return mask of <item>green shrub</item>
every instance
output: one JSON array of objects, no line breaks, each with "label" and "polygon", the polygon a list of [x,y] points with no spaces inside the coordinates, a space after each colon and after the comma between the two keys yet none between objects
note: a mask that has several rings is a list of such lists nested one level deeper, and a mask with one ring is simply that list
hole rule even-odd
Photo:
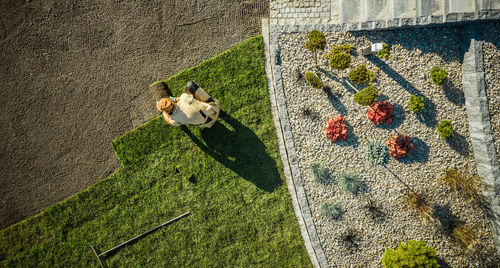
[{"label": "green shrub", "polygon": [[323,86],[321,81],[319,80],[318,76],[310,72],[306,72],[305,74],[305,78],[308,83],[311,87],[319,89]]},{"label": "green shrub", "polygon": [[452,122],[449,120],[443,120],[438,124],[437,129],[439,133],[441,138],[445,139],[451,137],[453,134],[454,133],[453,126]]},{"label": "green shrub", "polygon": [[305,44],[306,48],[307,49],[314,52],[315,65],[317,65],[317,50],[319,50],[323,51],[326,45],[326,39],[323,33],[317,30],[312,30],[308,35],[308,39]]},{"label": "green shrub", "polygon": [[375,74],[369,70],[367,68],[364,64],[361,64],[350,71],[348,74],[349,79],[354,83],[358,85],[364,84],[367,83],[371,83],[375,77]]},{"label": "green shrub", "polygon": [[390,248],[386,250],[382,258],[382,263],[385,268],[401,267],[440,267],[437,260],[436,253],[435,249],[429,246],[423,241],[419,241],[409,240],[408,244],[400,243],[396,250]]},{"label": "green shrub", "polygon": [[351,55],[347,53],[339,52],[332,55],[332,57],[330,59],[330,67],[333,69],[337,70],[342,71],[350,67],[351,59]]},{"label": "green shrub", "polygon": [[341,174],[339,182],[340,182],[340,186],[346,191],[351,193],[355,195],[359,192],[365,189],[366,187],[365,183],[364,183],[359,174],[353,173],[348,173],[346,174]]},{"label": "green shrub", "polygon": [[433,67],[430,72],[432,81],[437,85],[440,86],[442,86],[448,74],[446,70],[445,70],[440,67]]},{"label": "green shrub", "polygon": [[385,164],[388,158],[388,152],[387,154],[388,149],[384,142],[384,141],[376,139],[372,140],[369,140],[365,148],[364,155],[370,164],[375,165],[381,165]]},{"label": "green shrub", "polygon": [[378,51],[377,54],[377,55],[380,59],[387,60],[390,58],[389,53],[389,47],[388,45],[384,43],[383,46],[382,50]]},{"label": "green shrub", "polygon": [[343,212],[340,205],[338,203],[334,202],[326,202],[321,205],[320,210],[321,215],[330,219],[337,220],[341,218]]},{"label": "green shrub", "polygon": [[408,105],[408,109],[409,108],[411,112],[418,113],[419,113],[423,110],[424,106],[423,97],[421,96],[411,95],[410,98]]},{"label": "green shrub", "polygon": [[310,170],[312,175],[315,180],[321,183],[325,183],[329,181],[330,177],[328,171],[319,163],[315,163],[310,166]]},{"label": "green shrub", "polygon": [[354,101],[359,104],[364,106],[368,106],[373,104],[378,96],[378,91],[375,87],[371,86],[368,86],[354,95]]},{"label": "green shrub", "polygon": [[334,45],[330,51],[329,53],[325,54],[325,57],[328,58],[332,58],[332,56],[338,53],[344,53],[349,54],[352,52],[353,48],[354,47],[350,44],[345,44],[341,45]]}]

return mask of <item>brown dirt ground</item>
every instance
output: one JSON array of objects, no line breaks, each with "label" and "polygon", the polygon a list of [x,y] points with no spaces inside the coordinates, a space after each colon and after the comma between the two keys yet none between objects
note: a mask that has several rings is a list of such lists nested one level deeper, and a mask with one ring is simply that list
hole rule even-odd
[{"label": "brown dirt ground", "polygon": [[145,94],[150,83],[170,76],[211,57],[250,37],[260,33],[260,19],[268,14],[269,0],[173,0],[159,1],[75,0],[62,1],[50,0],[2,0],[0,6],[0,230],[84,189],[118,169],[120,165],[110,145],[112,140],[155,115],[154,110]]}]

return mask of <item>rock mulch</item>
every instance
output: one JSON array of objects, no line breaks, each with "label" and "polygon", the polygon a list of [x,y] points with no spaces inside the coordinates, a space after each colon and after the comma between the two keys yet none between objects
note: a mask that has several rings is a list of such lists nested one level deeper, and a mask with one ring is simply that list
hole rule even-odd
[{"label": "rock mulch", "polygon": [[[438,180],[448,168],[455,167],[471,175],[475,175],[474,159],[470,141],[461,82],[458,30],[454,27],[370,32],[327,32],[327,51],[335,44],[351,43],[354,47],[351,68],[363,63],[371,70],[379,69],[373,85],[379,90],[379,100],[387,100],[393,104],[395,117],[391,125],[375,126],[366,116],[367,108],[352,101],[354,93],[363,87],[351,88],[340,76],[339,72],[331,70],[321,52],[317,55],[321,62],[318,70],[313,65],[313,54],[305,49],[306,33],[283,34],[279,40],[282,58],[282,72],[288,112],[304,185],[316,228],[329,263],[333,267],[377,267],[385,250],[408,240],[424,240],[435,249],[442,262],[454,267],[477,267],[497,261],[484,256],[494,256],[495,249],[492,240],[490,224],[482,210],[454,192],[446,185],[439,184]],[[440,220],[446,222],[453,218],[473,227],[478,233],[483,255],[476,256],[459,247],[441,227],[440,221],[424,221],[413,208],[408,208],[404,195],[409,191],[415,191],[425,196]],[[391,158],[385,166],[371,166],[363,156],[364,145],[371,139],[386,139],[395,133],[405,134],[411,137],[416,149],[409,155],[399,160]],[[349,128],[346,140],[332,144],[325,136],[324,127],[328,118],[344,115]],[[368,188],[357,195],[345,192],[338,184],[340,173],[359,172]],[[374,56],[367,57],[361,56],[361,49],[373,42],[384,42],[390,45],[390,60],[384,61]],[[339,220],[327,219],[320,214],[320,205],[332,201],[339,203],[343,212]],[[419,117],[408,111],[407,104],[411,94],[423,96],[426,107],[423,116]],[[308,86],[302,76],[307,71],[317,72],[323,83],[332,89],[328,93]],[[429,70],[435,66],[440,66],[448,71],[448,82],[442,87],[435,86],[430,79]],[[330,173],[331,182],[327,183],[316,182],[310,172],[310,165],[320,162]],[[455,135],[449,140],[441,140],[436,129],[438,122],[445,119],[454,122]],[[382,217],[372,218],[365,205],[371,202],[379,206]],[[342,241],[342,237],[350,232],[355,234],[354,243]],[[349,69],[343,72],[346,77]]]}]

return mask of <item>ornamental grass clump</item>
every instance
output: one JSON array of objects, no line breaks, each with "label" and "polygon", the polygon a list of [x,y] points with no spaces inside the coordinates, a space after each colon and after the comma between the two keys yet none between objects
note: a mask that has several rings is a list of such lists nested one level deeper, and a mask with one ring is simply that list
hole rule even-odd
[{"label": "ornamental grass clump", "polygon": [[343,212],[339,203],[331,201],[333,202],[328,202],[324,203],[321,205],[320,210],[321,215],[329,219],[336,220],[337,220],[341,219]]},{"label": "ornamental grass clump", "polygon": [[308,39],[305,44],[306,48],[310,51],[313,51],[314,55],[315,64],[317,67],[317,51],[319,50],[323,51],[326,45],[326,39],[323,33],[319,31],[314,29],[315,30],[310,31],[308,35]]},{"label": "ornamental grass clump", "polygon": [[409,100],[408,107],[411,112],[416,113],[420,113],[424,109],[424,105],[423,98],[422,96],[411,95]]},{"label": "ornamental grass clump", "polygon": [[326,124],[325,129],[325,133],[328,139],[329,139],[333,142],[335,142],[346,139],[346,135],[348,131],[348,127],[343,116],[339,115],[338,117],[333,118],[329,118]]},{"label": "ornamental grass clump", "polygon": [[387,101],[376,101],[371,106],[370,104],[369,109],[366,115],[373,123],[377,124],[377,125],[381,123],[385,124],[389,124],[393,121],[394,117],[393,113],[394,109],[393,110],[393,105]]},{"label": "ornamental grass clump", "polygon": [[387,147],[383,141],[382,140],[374,139],[375,140],[370,140],[368,141],[364,151],[364,155],[370,164],[375,165],[384,165],[386,162],[388,158]]},{"label": "ornamental grass clump", "polygon": [[393,156],[394,158],[399,159],[410,153],[414,150],[414,145],[409,136],[403,134],[399,135],[395,134],[385,141],[385,143],[389,149],[389,155]]},{"label": "ornamental grass clump", "polygon": [[430,72],[431,78],[434,84],[439,85],[437,86],[442,86],[448,74],[447,71],[440,67],[436,67],[433,67]]},{"label": "ornamental grass clump", "polygon": [[314,88],[319,89],[323,87],[323,85],[318,76],[310,72],[306,72],[305,74],[305,78],[309,85]]},{"label": "ornamental grass clump", "polygon": [[433,214],[433,210],[429,205],[427,201],[423,196],[413,192],[407,192],[405,196],[405,199],[409,207],[415,209],[425,222],[426,221],[432,218]]},{"label": "ornamental grass clump", "polygon": [[368,106],[373,104],[379,95],[378,96],[378,91],[375,87],[371,86],[368,86],[354,95],[354,101],[359,104],[364,106]]},{"label": "ornamental grass clump", "polygon": [[366,185],[359,174],[355,173],[346,173],[341,175],[339,181],[340,185],[345,191],[355,195],[359,194],[358,193],[366,188]]},{"label": "ornamental grass clump", "polygon": [[382,50],[378,51],[377,53],[377,57],[379,57],[379,58],[384,60],[388,60],[390,57],[389,47],[387,43],[386,45],[384,42]]},{"label": "ornamental grass clump", "polygon": [[478,234],[476,230],[475,230],[470,226],[469,226],[462,224],[453,224],[451,227],[451,234],[455,242],[459,244],[463,249],[466,249],[474,251],[475,247],[479,244]]},{"label": "ornamental grass clump", "polygon": [[453,126],[452,122],[449,120],[444,120],[440,122],[437,127],[437,131],[438,131],[441,138],[445,139],[450,138],[453,134],[454,133]]},{"label": "ornamental grass clump", "polygon": [[364,64],[362,64],[352,69],[348,74],[348,76],[351,81],[357,85],[366,84],[370,83],[374,80],[375,76],[374,72],[370,71]]},{"label": "ornamental grass clump", "polygon": [[390,248],[386,250],[382,258],[382,262],[383,266],[387,268],[404,267],[422,267],[429,268],[440,267],[437,257],[435,249],[428,245],[423,241],[417,241],[411,240],[406,244],[400,243],[396,250]]},{"label": "ornamental grass clump", "polygon": [[481,184],[480,179],[476,176],[468,176],[459,171],[455,168],[451,168],[446,170],[444,176],[439,179],[439,184],[446,184],[457,193],[461,195],[469,200],[474,200],[479,202],[483,201],[482,191],[480,186]]},{"label": "ornamental grass clump", "polygon": [[330,180],[330,176],[327,170],[319,163],[315,163],[310,166],[310,170],[313,177],[316,181],[322,183],[326,183]]}]

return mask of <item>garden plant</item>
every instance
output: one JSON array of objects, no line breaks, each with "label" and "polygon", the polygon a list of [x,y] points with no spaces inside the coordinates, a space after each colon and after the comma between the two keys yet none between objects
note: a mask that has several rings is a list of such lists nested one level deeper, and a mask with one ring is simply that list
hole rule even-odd
[{"label": "garden plant", "polygon": [[390,58],[389,51],[389,45],[384,43],[383,42],[383,46],[382,50],[378,51],[376,55],[381,59],[386,60],[388,60]]},{"label": "garden plant", "polygon": [[420,241],[410,240],[407,244],[403,243],[400,243],[396,250],[390,248],[386,250],[382,258],[382,262],[383,266],[387,268],[404,267],[424,267],[429,268],[440,267],[437,257],[435,249],[428,245],[424,241]]},{"label": "garden plant", "polygon": [[366,147],[365,148],[364,155],[370,164],[375,165],[384,165],[387,161],[388,158],[387,147],[383,141],[378,139],[368,140]]},{"label": "garden plant", "polygon": [[331,201],[333,202],[326,202],[321,205],[320,210],[321,215],[329,219],[335,220],[339,220],[342,216],[342,214],[343,212],[339,203],[335,202]]},{"label": "garden plant", "polygon": [[370,104],[369,109],[366,115],[373,123],[377,124],[377,125],[382,123],[385,124],[389,124],[393,121],[394,117],[393,112],[394,110],[392,104],[387,101],[376,101],[371,106]]},{"label": "garden plant", "polygon": [[340,175],[339,181],[340,185],[345,191],[350,193],[356,195],[361,191],[365,189],[366,189],[366,185],[359,174],[355,173],[345,173]]},{"label": "garden plant", "polygon": [[476,176],[468,176],[461,172],[456,168],[451,168],[446,170],[444,176],[439,179],[440,184],[444,183],[446,184],[457,193],[470,200],[482,201],[482,195],[481,184],[480,179]]},{"label": "garden plant", "polygon": [[308,39],[305,44],[306,48],[314,53],[315,66],[317,66],[318,65],[317,60],[317,51],[319,50],[323,51],[326,45],[326,39],[323,33],[319,31],[314,29],[315,30],[310,31],[308,35]]},{"label": "garden plant", "polygon": [[344,44],[346,45],[338,46],[334,46],[329,53],[325,56],[330,59],[330,66],[332,70],[336,70],[340,71],[340,77],[343,77],[343,70],[344,70],[350,67],[351,61],[351,56],[350,54],[353,48],[351,44]]},{"label": "garden plant", "polygon": [[405,156],[410,153],[414,150],[414,145],[409,136],[402,134],[399,135],[395,134],[385,141],[385,143],[389,149],[389,154],[395,158],[398,159]]},{"label": "garden plant", "polygon": [[373,104],[379,95],[378,96],[378,91],[375,87],[371,86],[368,86],[354,95],[354,101],[359,104],[364,106],[368,106]]},{"label": "garden plant", "polygon": [[421,195],[411,191],[408,191],[405,195],[405,197],[406,201],[409,206],[410,207],[416,210],[421,217],[426,221],[433,218],[433,210],[428,203],[425,197]]},{"label": "garden plant", "polygon": [[442,86],[447,77],[448,74],[447,71],[440,67],[436,66],[437,67],[433,67],[430,72],[431,78],[434,84],[439,85],[437,86]]},{"label": "garden plant", "polygon": [[305,74],[305,78],[309,85],[314,88],[319,89],[320,89],[324,86],[323,85],[318,76],[310,72],[306,72]]},{"label": "garden plant", "polygon": [[351,81],[357,85],[372,83],[372,82],[375,78],[375,73],[371,71],[364,64],[360,64],[362,65],[359,65],[353,69],[348,73],[348,76]]},{"label": "garden plant", "polygon": [[328,182],[330,180],[330,176],[327,170],[319,163],[315,163],[310,166],[310,170],[313,177],[317,182],[324,183]]},{"label": "garden plant", "polygon": [[438,124],[437,128],[437,132],[438,131],[441,138],[446,139],[452,137],[454,132],[453,125],[451,121],[449,120],[443,120]]},{"label": "garden plant", "polygon": [[330,139],[332,142],[336,142],[341,140],[345,140],[348,131],[348,127],[346,123],[345,122],[345,118],[341,115],[338,116],[334,118],[329,118],[326,124],[325,129],[325,133],[328,139]]},{"label": "garden plant", "polygon": [[423,97],[421,96],[411,95],[409,100],[408,107],[411,112],[415,113],[419,113],[423,111],[424,107]]}]

